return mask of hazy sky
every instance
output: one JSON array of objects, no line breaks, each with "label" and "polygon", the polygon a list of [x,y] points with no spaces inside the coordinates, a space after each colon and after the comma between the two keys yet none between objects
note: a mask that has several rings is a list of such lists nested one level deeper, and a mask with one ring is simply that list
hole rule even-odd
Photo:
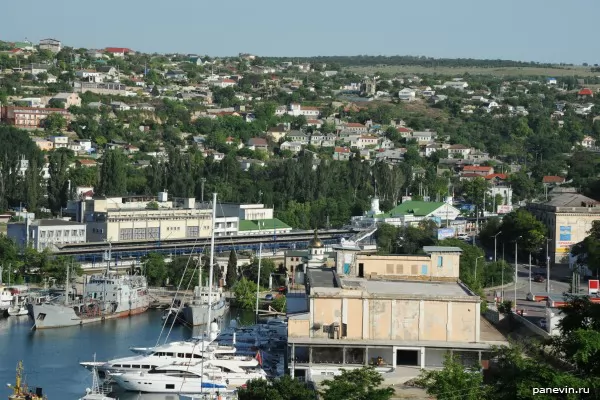
[{"label": "hazy sky", "polygon": [[350,55],[422,55],[453,58],[493,58],[557,62],[600,63],[600,29],[597,24],[600,7],[600,0],[412,0],[300,0],[292,1],[270,0],[231,0],[227,1],[187,0],[100,0],[46,0],[4,1],[0,7],[0,40],[16,41],[26,38],[35,42],[47,36],[61,40],[65,45],[91,48],[128,47],[138,51],[196,53],[218,56],[235,55],[241,52],[272,56]]}]

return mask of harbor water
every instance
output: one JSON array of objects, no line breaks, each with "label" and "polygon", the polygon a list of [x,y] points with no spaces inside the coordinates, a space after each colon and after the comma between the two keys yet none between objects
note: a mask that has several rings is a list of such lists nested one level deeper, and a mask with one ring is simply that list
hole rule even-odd
[{"label": "harbor water", "polygon": [[[26,382],[31,388],[42,387],[49,400],[63,400],[78,399],[85,394],[85,389],[91,386],[91,373],[78,364],[79,362],[92,360],[95,353],[97,361],[104,361],[114,358],[135,355],[128,349],[133,346],[147,347],[156,345],[162,328],[162,310],[149,310],[148,312],[128,318],[108,320],[101,323],[65,328],[32,331],[33,320],[29,316],[0,318],[0,400],[7,398],[10,393],[7,383],[14,384],[16,366],[19,360],[23,361]],[[187,339],[204,331],[205,327],[199,326],[193,328],[181,325],[173,325],[168,341]],[[171,394],[143,394],[118,392],[113,396],[121,400],[143,399],[148,400],[178,400],[178,396]],[[253,324],[254,313],[232,310],[223,323],[226,327],[231,316],[239,319],[241,325]],[[167,325],[162,335],[161,344],[165,341],[167,332],[171,327]]]}]

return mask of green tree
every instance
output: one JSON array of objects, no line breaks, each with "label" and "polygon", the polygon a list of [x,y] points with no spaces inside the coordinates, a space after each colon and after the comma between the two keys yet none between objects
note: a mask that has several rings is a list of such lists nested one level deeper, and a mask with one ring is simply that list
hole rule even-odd
[{"label": "green tree", "polygon": [[238,390],[238,400],[263,400],[267,399],[272,400],[315,400],[315,393],[304,383],[292,378],[288,375],[283,376],[275,379],[270,382],[264,379],[255,379],[248,382],[245,388],[243,387]]},{"label": "green tree", "polygon": [[100,180],[98,190],[99,194],[107,196],[122,195],[126,194],[127,176],[127,157],[119,150],[107,150],[102,159],[102,165],[100,171]]},{"label": "green tree", "polygon": [[235,284],[237,282],[238,274],[237,256],[236,251],[232,249],[229,256],[227,267],[226,280],[226,284],[228,288],[232,288]]},{"label": "green tree", "polygon": [[67,121],[64,116],[58,113],[52,113],[43,120],[43,124],[44,128],[47,132],[59,132],[64,129],[65,129],[67,125]]},{"label": "green tree", "polygon": [[482,216],[484,209],[484,196],[488,193],[489,187],[489,182],[482,178],[475,178],[475,179],[464,182],[463,188],[463,192],[468,201],[477,206],[477,210]]},{"label": "green tree", "polygon": [[142,257],[141,262],[144,267],[144,271],[148,281],[148,284],[152,286],[163,286],[166,279],[168,275],[164,255],[157,253],[150,253]]},{"label": "green tree", "polygon": [[331,380],[326,380],[321,384],[324,388],[321,392],[322,400],[389,400],[394,393],[394,389],[389,387],[381,387],[383,380],[382,375],[372,367],[364,367],[359,369],[347,370],[342,369],[341,375],[335,377]]},{"label": "green tree", "polygon": [[[270,275],[275,271],[275,265],[272,259],[264,258],[261,260],[260,275],[260,284],[262,288],[268,286],[269,280]],[[247,279],[253,282],[253,283],[257,283],[259,258],[255,257],[252,261],[253,262],[242,267],[242,275]]]},{"label": "green tree", "polygon": [[446,353],[443,364],[444,368],[441,370],[423,370],[416,384],[426,388],[428,394],[435,397],[438,400],[453,400],[458,397],[462,400],[471,400],[488,399],[488,391],[483,382],[483,377],[478,368],[474,367],[466,368],[460,361],[458,357]]},{"label": "green tree", "polygon": [[48,199],[49,207],[54,214],[58,213],[66,204],[69,197],[68,186],[68,169],[73,156],[71,151],[64,148],[55,150],[51,153],[49,161],[49,171],[50,177],[48,181]]},{"label": "green tree", "polygon": [[25,174],[25,197],[28,211],[35,211],[38,209],[40,200],[42,199],[43,194],[41,170],[38,166],[37,159],[34,158],[30,163],[28,168]]},{"label": "green tree", "polygon": [[282,295],[279,295],[275,297],[270,306],[276,311],[285,313],[287,309],[287,304],[286,300],[287,300],[286,296]]},{"label": "green tree", "polygon": [[256,283],[253,282],[243,277],[237,281],[233,288],[235,298],[236,306],[242,309],[247,309],[251,310],[255,308],[256,301],[257,287]]},{"label": "green tree", "polygon": [[535,218],[533,214],[523,209],[519,209],[504,216],[500,228],[501,232],[500,236],[503,243],[514,243],[518,238],[518,249],[523,253],[533,253],[538,251],[544,242],[547,234],[547,230],[544,224]]}]

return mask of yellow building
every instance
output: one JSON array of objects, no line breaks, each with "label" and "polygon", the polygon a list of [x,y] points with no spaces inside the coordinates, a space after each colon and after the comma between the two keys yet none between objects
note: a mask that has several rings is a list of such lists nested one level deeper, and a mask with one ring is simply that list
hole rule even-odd
[{"label": "yellow building", "polygon": [[487,357],[487,353],[492,345],[506,344],[506,340],[480,315],[480,298],[458,280],[461,249],[454,247],[440,247],[430,246],[424,248],[425,255],[382,256],[374,255],[356,255],[348,267],[344,262],[333,268],[323,267],[306,269],[306,292],[288,293],[288,328],[289,366],[292,376],[302,376],[309,380],[316,380],[320,377],[338,373],[340,367],[350,368],[374,364],[381,372],[394,371],[401,367],[410,377],[418,375],[421,368],[441,367],[446,351],[458,352],[466,365],[474,364]]},{"label": "yellow building", "polygon": [[550,241],[549,246],[549,257],[556,263],[568,263],[570,250],[571,246],[584,240],[588,235],[594,221],[600,220],[600,202],[577,193],[571,193],[567,192],[556,195],[549,202],[538,204],[536,203],[528,204],[527,209],[548,227]]}]

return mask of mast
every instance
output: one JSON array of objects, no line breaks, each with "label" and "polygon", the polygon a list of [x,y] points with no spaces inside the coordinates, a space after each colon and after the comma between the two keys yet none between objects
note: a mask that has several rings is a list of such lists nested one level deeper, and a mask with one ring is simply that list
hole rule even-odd
[{"label": "mast", "polygon": [[70,266],[71,265],[67,264],[66,278],[65,287],[65,306],[69,306],[69,288],[70,270]]},{"label": "mast", "polygon": [[215,235],[216,203],[217,205],[217,193],[213,193],[213,205],[211,225],[211,236],[210,257],[209,280],[208,307],[207,330],[207,335],[209,334],[212,314],[212,289],[213,281],[214,265],[213,267],[214,259]]}]

